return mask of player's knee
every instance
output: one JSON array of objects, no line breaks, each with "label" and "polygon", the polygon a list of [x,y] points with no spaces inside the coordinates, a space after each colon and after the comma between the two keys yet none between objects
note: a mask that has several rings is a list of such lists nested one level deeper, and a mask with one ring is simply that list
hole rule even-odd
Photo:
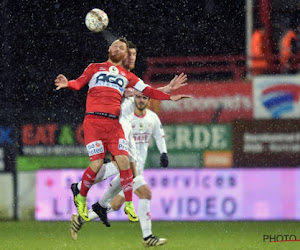
[{"label": "player's knee", "polygon": [[112,204],[112,209],[115,211],[117,211],[121,208],[122,204],[114,204],[113,206]]},{"label": "player's knee", "polygon": [[151,200],[152,198],[152,194],[151,190],[147,190],[145,195],[145,199]]},{"label": "player's knee", "polygon": [[99,160],[92,161],[90,165],[91,169],[95,172],[98,172],[103,164],[103,159],[99,159]]},{"label": "player's knee", "polygon": [[151,200],[152,198],[152,193],[150,189],[148,188],[144,188],[140,190],[138,190],[135,192],[140,199],[146,199]]},{"label": "player's knee", "polygon": [[129,158],[125,155],[117,155],[119,156],[115,156],[115,159],[118,165],[121,170],[125,170],[129,168]]}]

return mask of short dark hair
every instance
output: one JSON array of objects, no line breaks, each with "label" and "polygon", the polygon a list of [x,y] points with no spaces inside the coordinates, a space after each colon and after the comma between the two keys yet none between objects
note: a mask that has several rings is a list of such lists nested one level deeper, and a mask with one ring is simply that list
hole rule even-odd
[{"label": "short dark hair", "polygon": [[135,49],[137,52],[137,47],[136,46],[132,41],[128,41],[128,48],[131,49]]}]

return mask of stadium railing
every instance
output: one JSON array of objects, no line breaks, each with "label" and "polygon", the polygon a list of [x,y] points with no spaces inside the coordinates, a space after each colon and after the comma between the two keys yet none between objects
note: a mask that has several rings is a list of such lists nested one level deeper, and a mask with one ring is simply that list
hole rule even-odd
[{"label": "stadium railing", "polygon": [[[225,80],[234,81],[238,81],[240,82],[248,77],[247,72],[253,71],[247,67],[247,59],[246,55],[219,55],[217,56],[199,56],[155,57],[147,59],[147,68],[143,78],[145,82],[150,82],[163,81],[170,78],[175,74],[183,72],[189,75],[189,79],[199,81],[212,81],[218,80],[227,81]],[[279,55],[268,56],[269,66],[265,70],[265,74],[286,74],[290,72],[294,73],[299,72],[300,66],[300,55],[298,55],[291,59],[294,61],[284,69],[279,63]],[[257,59],[256,57],[251,59]]]}]

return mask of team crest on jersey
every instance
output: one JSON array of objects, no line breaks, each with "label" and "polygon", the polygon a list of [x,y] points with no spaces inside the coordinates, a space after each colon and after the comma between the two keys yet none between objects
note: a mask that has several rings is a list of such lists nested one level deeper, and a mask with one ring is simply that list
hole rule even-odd
[{"label": "team crest on jersey", "polygon": [[119,72],[118,68],[115,66],[110,66],[109,68],[109,72],[113,74],[118,74]]},{"label": "team crest on jersey", "polygon": [[145,124],[141,123],[139,125],[139,130],[144,130],[144,125]]}]

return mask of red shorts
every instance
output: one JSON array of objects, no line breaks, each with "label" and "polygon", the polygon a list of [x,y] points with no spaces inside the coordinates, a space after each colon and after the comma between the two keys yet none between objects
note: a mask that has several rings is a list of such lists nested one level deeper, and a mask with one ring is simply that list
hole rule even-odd
[{"label": "red shorts", "polygon": [[105,159],[107,149],[111,154],[112,156],[121,155],[128,155],[127,147],[127,142],[121,125],[118,120],[90,115],[85,117],[83,125],[84,137],[85,144],[91,161],[99,159]]}]

